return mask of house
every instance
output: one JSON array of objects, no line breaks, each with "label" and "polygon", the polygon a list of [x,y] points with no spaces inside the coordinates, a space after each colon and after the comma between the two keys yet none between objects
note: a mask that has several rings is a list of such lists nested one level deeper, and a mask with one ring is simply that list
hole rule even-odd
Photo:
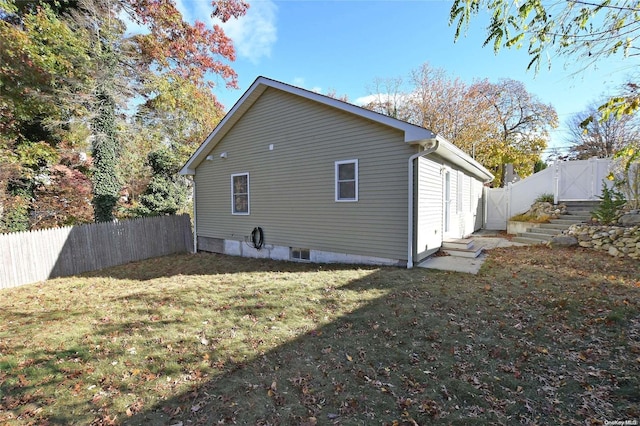
[{"label": "house", "polygon": [[483,183],[493,180],[491,173],[448,141],[428,130],[339,100],[259,76],[183,167],[179,173],[192,176],[194,184],[194,236],[196,250],[274,259],[411,266],[439,250],[444,239],[465,237],[481,227],[483,219]]}]

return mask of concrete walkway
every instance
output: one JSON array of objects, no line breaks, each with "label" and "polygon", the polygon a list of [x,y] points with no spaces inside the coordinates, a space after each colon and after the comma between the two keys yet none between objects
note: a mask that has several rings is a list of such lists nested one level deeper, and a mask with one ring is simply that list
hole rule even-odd
[{"label": "concrete walkway", "polygon": [[[486,258],[487,254],[483,252],[476,258],[468,258],[453,256],[432,256],[415,266],[424,268],[466,273],[477,274]],[[473,238],[475,247],[481,247],[485,250],[489,250],[495,248],[528,245],[523,243],[513,242],[503,237],[496,231],[490,231],[482,230],[472,234],[469,238]]]}]

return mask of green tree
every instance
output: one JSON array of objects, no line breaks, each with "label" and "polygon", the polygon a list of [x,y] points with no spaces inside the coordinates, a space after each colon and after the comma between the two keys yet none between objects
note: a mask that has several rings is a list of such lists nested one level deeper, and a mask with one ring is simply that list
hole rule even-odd
[{"label": "green tree", "polygon": [[117,108],[116,99],[118,90],[117,81],[119,76],[118,68],[122,53],[117,50],[117,40],[122,37],[124,30],[123,26],[108,24],[118,21],[109,19],[99,27],[95,21],[105,16],[112,19],[110,5],[95,4],[97,13],[92,15],[93,27],[95,31],[93,39],[94,43],[92,55],[98,67],[95,83],[95,96],[93,100],[93,119],[91,123],[92,135],[93,168],[92,172],[94,216],[96,222],[111,221],[114,217],[114,210],[119,198],[121,186],[117,170],[118,161],[120,152],[120,145],[117,134]]},{"label": "green tree", "polygon": [[[530,59],[527,68],[539,69],[544,61],[550,67],[552,58],[562,57],[573,60],[577,59],[587,68],[595,65],[598,61],[612,59],[634,60],[640,55],[640,51],[636,43],[640,35],[640,8],[637,2],[625,0],[612,1],[608,0],[585,1],[579,0],[556,2],[537,0],[524,0],[516,2],[508,0],[454,0],[450,12],[450,22],[456,26],[455,39],[459,38],[478,15],[487,12],[490,16],[484,45],[492,45],[495,53],[504,48],[521,48],[526,46]],[[617,115],[634,113],[640,106],[640,94],[636,83],[630,82],[619,96],[613,97],[600,107],[605,119],[612,113]]]},{"label": "green tree", "polygon": [[184,206],[187,199],[188,184],[185,178],[177,174],[178,171],[182,164],[177,155],[168,148],[164,148],[149,154],[148,159],[148,163],[154,173],[144,193],[140,198],[140,210],[141,214],[146,216],[151,215],[174,214]]},{"label": "green tree", "polygon": [[614,188],[610,188],[607,184],[603,182],[602,189],[602,196],[600,196],[601,201],[596,209],[592,210],[592,215],[601,223],[605,225],[615,224],[620,217],[622,207],[625,205],[626,201],[623,194]]}]

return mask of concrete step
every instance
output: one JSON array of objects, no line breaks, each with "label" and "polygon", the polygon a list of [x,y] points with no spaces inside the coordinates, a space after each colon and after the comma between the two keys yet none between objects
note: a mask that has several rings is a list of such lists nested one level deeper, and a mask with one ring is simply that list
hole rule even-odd
[{"label": "concrete step", "polygon": [[474,245],[474,240],[471,238],[467,238],[465,239],[454,239],[444,240],[442,245],[443,249],[464,250],[468,250],[473,249]]},{"label": "concrete step", "polygon": [[442,251],[450,256],[468,258],[476,258],[482,254],[483,247],[474,248],[476,247],[468,249],[444,248],[443,247]]}]

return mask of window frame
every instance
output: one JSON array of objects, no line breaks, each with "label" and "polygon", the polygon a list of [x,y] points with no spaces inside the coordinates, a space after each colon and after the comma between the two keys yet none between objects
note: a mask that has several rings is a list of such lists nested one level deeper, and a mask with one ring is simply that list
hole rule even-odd
[{"label": "window frame", "polygon": [[[231,175],[231,211],[232,215],[250,215],[250,177],[248,172],[241,173],[236,173]],[[243,195],[246,193],[241,193],[235,194],[234,179],[235,178],[240,176],[246,176],[246,183],[247,211],[238,212],[235,208],[235,203],[236,195]]]},{"label": "window frame", "polygon": [[[358,202],[359,198],[359,163],[358,159],[352,159],[350,160],[342,160],[334,162],[334,169],[335,173],[334,178],[335,187],[334,200],[336,202]],[[345,182],[350,182],[353,181],[355,185],[355,189],[354,198],[340,198],[340,183]],[[355,175],[353,180],[339,180],[339,170],[340,166],[345,164],[354,164],[354,175]]]},{"label": "window frame", "polygon": [[303,262],[310,262],[311,258],[310,253],[311,255],[311,250],[307,248],[291,247],[290,248],[290,259],[294,261]]}]

